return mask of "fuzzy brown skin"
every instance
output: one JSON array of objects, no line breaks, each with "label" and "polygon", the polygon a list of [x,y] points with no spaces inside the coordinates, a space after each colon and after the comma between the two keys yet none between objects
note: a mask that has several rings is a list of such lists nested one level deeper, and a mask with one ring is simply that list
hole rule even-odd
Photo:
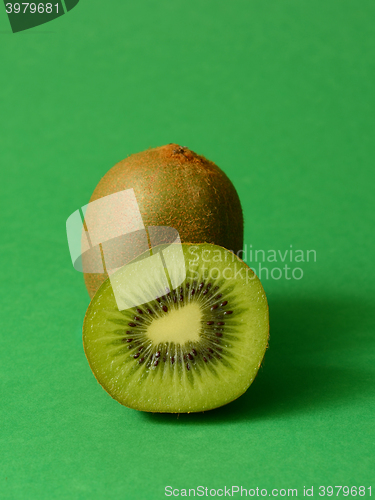
[{"label": "fuzzy brown skin", "polygon": [[[243,216],[240,201],[234,186],[224,172],[212,162],[184,147],[174,144],[147,150],[133,155],[118,163],[105,174],[98,184],[89,202],[120,191],[133,188],[145,226],[168,226],[178,230],[182,243],[213,243],[237,253],[243,248]],[[105,273],[84,273],[84,280],[89,294],[92,298],[99,287],[109,275]]]}]

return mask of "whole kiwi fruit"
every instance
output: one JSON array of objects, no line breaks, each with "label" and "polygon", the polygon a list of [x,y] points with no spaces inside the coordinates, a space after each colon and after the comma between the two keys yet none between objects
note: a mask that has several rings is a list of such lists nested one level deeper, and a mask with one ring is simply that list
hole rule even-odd
[{"label": "whole kiwi fruit", "polygon": [[[164,146],[151,149],[132,155],[117,164],[107,172],[97,185],[90,199],[90,203],[103,197],[128,189],[133,189],[142,217],[144,226],[169,226],[178,231],[182,243],[211,243],[228,249],[237,254],[243,248],[243,216],[240,201],[234,186],[224,172],[214,163],[186,148],[175,144],[169,144]],[[100,286],[108,277],[107,273],[91,273],[85,272],[84,277],[86,287],[91,298],[95,295]]]}]

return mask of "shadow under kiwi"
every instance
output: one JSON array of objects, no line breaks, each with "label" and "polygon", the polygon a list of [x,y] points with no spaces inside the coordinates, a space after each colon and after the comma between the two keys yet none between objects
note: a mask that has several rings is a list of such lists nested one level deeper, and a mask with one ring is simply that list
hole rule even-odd
[{"label": "shadow under kiwi", "polygon": [[351,298],[335,299],[325,297],[306,299],[275,298],[269,299],[270,313],[270,343],[261,367],[255,380],[246,393],[228,405],[207,412],[186,414],[172,414],[142,413],[142,418],[161,424],[169,424],[175,421],[180,425],[201,424],[210,425],[214,423],[279,418],[286,414],[299,412],[310,413],[318,409],[335,407],[346,404],[373,393],[374,381],[374,373],[352,361],[352,353],[375,351],[375,339],[372,333],[372,322],[371,313],[374,305],[365,300]]}]

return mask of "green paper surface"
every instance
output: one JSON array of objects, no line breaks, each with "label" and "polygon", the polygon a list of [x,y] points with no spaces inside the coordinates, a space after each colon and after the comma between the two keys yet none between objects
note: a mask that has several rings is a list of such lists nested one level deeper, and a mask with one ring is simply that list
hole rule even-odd
[{"label": "green paper surface", "polygon": [[[319,499],[319,486],[364,486],[367,500],[374,485],[375,455],[374,223],[375,149],[374,36],[375,4],[369,0],[268,1],[144,1],[138,2],[83,0],[68,14],[36,28],[13,34],[5,10],[0,4],[0,193],[1,266],[0,325],[0,499],[167,499],[165,487],[181,490],[207,486],[207,492],[233,486],[263,490],[296,488],[303,498],[303,488],[314,487],[313,496]],[[82,350],[81,327],[89,300],[81,275],[72,268],[64,225],[70,214],[87,203],[98,181],[116,162],[133,153],[172,142],[186,146],[218,164],[232,180],[242,201],[245,220],[245,261],[259,273],[270,304],[270,344],[258,376],[246,394],[228,406],[204,414],[162,415],[145,414],[120,406],[97,384]]]}]

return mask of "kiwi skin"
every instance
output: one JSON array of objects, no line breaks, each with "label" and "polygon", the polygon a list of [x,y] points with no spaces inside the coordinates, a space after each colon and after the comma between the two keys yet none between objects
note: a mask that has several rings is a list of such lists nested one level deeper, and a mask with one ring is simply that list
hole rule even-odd
[{"label": "kiwi skin", "polygon": [[[119,402],[104,386],[95,374],[95,370],[92,368],[89,355],[86,351],[86,345],[84,339],[85,332],[84,331],[84,326],[82,332],[83,336],[83,345],[86,358],[95,377],[97,381],[108,394],[117,402]],[[232,399],[225,402],[225,403],[202,410],[183,411],[183,413],[202,413],[219,408],[228,404],[234,401],[244,394],[244,391]],[[135,406],[131,406],[132,409],[139,411],[151,413],[176,413],[180,414],[182,411],[175,411],[171,410],[163,411],[158,410],[154,411],[143,408],[138,408]],[[266,305],[267,325],[268,325],[265,350],[267,350],[269,346],[269,327],[270,329],[269,320],[269,306],[266,300]],[[248,269],[249,269],[253,275],[253,272],[250,267],[237,256],[232,257],[236,259],[244,265]],[[87,309],[84,319],[84,325],[87,319],[90,313],[90,306],[93,301],[92,299],[89,306]],[[257,374],[261,366],[264,359],[264,352],[263,359],[259,363],[255,375]],[[105,284],[102,283],[97,293],[100,294],[100,288],[103,288]],[[185,246],[189,246],[194,244],[185,244]],[[227,251],[227,249],[223,248],[222,249]],[[262,285],[261,288],[264,292]]]},{"label": "kiwi skin", "polygon": [[[178,230],[182,243],[211,243],[229,249],[237,254],[243,247],[243,213],[238,195],[232,183],[223,171],[212,162],[188,149],[175,144],[169,144],[132,155],[118,163],[105,174],[96,187],[91,197],[90,202],[120,191],[133,188],[145,226],[168,226]],[[91,299],[102,283],[108,278],[108,273],[84,273],[84,281]]]}]

